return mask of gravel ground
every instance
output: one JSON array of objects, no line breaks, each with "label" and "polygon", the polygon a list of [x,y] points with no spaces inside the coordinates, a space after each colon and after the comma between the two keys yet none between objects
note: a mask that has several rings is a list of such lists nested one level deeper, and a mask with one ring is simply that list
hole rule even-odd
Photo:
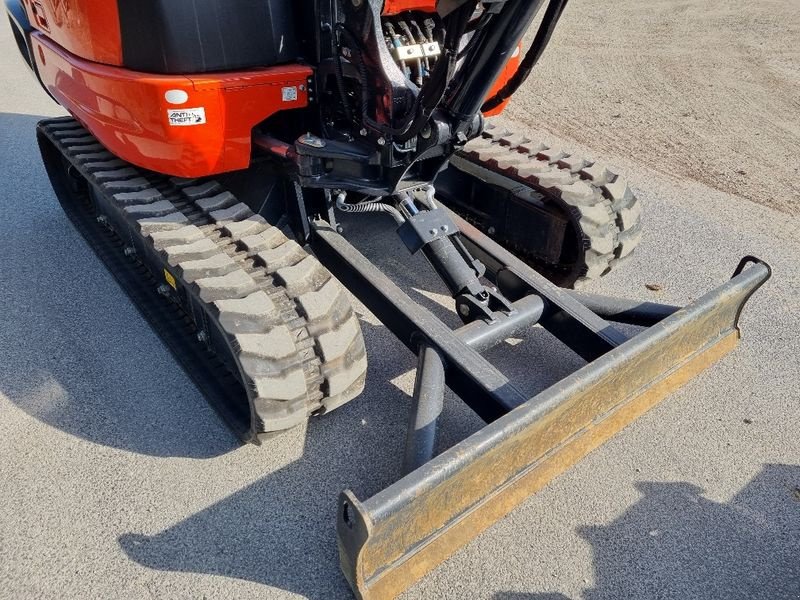
[{"label": "gravel ground", "polygon": [[529,88],[532,93],[518,95],[507,114],[530,127],[584,143],[601,156],[628,156],[665,174],[691,180],[797,215],[800,211],[800,14],[796,0],[763,0],[755,3],[742,0],[615,0],[572,0]]},{"label": "gravel ground", "polygon": [[[800,341],[799,218],[786,212],[792,203],[769,206],[777,195],[797,202],[796,164],[779,156],[797,154],[797,116],[786,115],[783,129],[763,125],[797,97],[774,95],[770,111],[734,100],[719,109],[720,121],[707,121],[705,96],[681,92],[683,109],[665,108],[677,92],[663,83],[660,68],[646,82],[633,74],[637,63],[661,62],[654,44],[643,54],[633,48],[651,27],[668,37],[667,12],[679,14],[686,40],[695,39],[700,2],[657,2],[639,22],[635,2],[612,3],[582,18],[575,0],[555,43],[577,51],[547,59],[538,85],[548,85],[560,60],[583,65],[573,72],[586,86],[551,88],[544,102],[533,81],[509,111],[517,129],[541,130],[548,141],[609,156],[631,180],[645,203],[647,236],[631,263],[592,290],[683,304],[729,277],[739,257],[750,252],[772,262],[776,278],[756,296],[743,317],[744,341],[737,350],[522,505],[406,593],[405,599],[577,600],[675,598],[800,599]],[[6,84],[0,103],[0,162],[6,181],[0,193],[0,303],[5,310],[0,339],[0,598],[348,598],[349,590],[338,568],[333,517],[339,490],[349,487],[365,498],[398,477],[404,421],[413,380],[413,360],[371,315],[361,309],[371,363],[368,393],[348,407],[257,448],[239,447],[60,212],[37,156],[33,128],[40,116],[59,114],[14,55],[7,28],[0,28],[0,68]],[[493,357],[534,391],[579,365],[580,360],[536,334],[521,344],[501,349]],[[442,297],[426,266],[408,262],[385,227],[386,235],[356,236],[363,249],[388,256],[380,263],[425,303],[435,305]],[[584,132],[583,120],[606,105],[600,92],[626,98],[638,96],[630,87],[642,87],[638,122],[620,119]],[[745,40],[764,27],[797,31],[798,16],[788,1],[758,3],[768,15],[725,35]],[[691,90],[728,55],[728,47],[704,42],[702,54],[686,56],[688,82],[677,69],[665,72]],[[697,166],[734,158],[737,167],[760,178],[741,188],[729,188],[715,175],[684,172],[686,156]],[[478,421],[451,396],[446,405],[443,448],[479,427]],[[670,129],[694,140],[673,163],[661,161],[667,150],[641,151],[641,139],[660,140]],[[588,69],[621,38],[625,60],[596,78]],[[726,70],[728,86],[742,86],[763,76],[761,62]],[[677,128],[674,111],[695,110],[699,116]],[[606,37],[594,47],[584,43],[599,22]],[[717,2],[714,11],[733,15],[742,2]],[[560,102],[576,116],[552,121]],[[755,131],[764,139],[762,150],[748,147]],[[780,61],[788,79],[798,64]],[[663,292],[648,292],[647,283],[663,284]],[[418,271],[424,276],[413,286],[407,277]],[[763,196],[765,181],[778,186]]]}]

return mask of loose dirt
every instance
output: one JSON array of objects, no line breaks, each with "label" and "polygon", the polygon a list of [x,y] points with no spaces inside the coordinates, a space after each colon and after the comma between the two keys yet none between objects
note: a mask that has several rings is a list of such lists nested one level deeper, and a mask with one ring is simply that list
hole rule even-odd
[{"label": "loose dirt", "polygon": [[591,148],[603,160],[628,157],[669,175],[697,180],[713,187],[792,214],[800,214],[800,5],[797,0],[726,0],[648,1],[571,0],[547,52],[526,86],[526,92],[517,95],[506,113],[511,119]]}]

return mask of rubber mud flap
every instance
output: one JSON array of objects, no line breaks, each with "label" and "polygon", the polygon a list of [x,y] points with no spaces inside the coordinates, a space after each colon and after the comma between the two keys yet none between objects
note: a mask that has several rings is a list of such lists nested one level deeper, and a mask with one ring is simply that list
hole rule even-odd
[{"label": "rubber mud flap", "polygon": [[341,494],[337,523],[341,566],[358,598],[383,599],[395,597],[568,468],[733,349],[740,338],[739,315],[752,294],[771,277],[769,265],[748,256],[733,279],[577,371],[374,496],[362,502],[349,490]]}]

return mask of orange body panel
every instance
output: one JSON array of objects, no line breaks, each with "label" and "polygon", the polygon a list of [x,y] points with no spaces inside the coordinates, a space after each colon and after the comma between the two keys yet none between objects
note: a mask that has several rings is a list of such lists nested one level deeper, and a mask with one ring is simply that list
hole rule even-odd
[{"label": "orange body panel", "polygon": [[[509,61],[500,76],[499,76],[492,89],[487,100],[491,98],[504,87],[516,72],[521,62],[521,55],[522,47],[520,46]],[[502,113],[510,102],[510,98],[493,110],[485,112],[484,116],[489,117],[496,116]]]},{"label": "orange body panel", "polygon": [[30,23],[37,29],[72,54],[91,61],[118,66],[122,66],[122,47],[119,16],[116,1],[102,0],[23,0]]},{"label": "orange body panel", "polygon": [[[33,49],[42,81],[51,94],[95,135],[112,153],[136,165],[159,172],[185,177],[196,177],[247,168],[250,164],[252,128],[278,111],[305,107],[308,103],[307,80],[313,71],[306,66],[290,65],[230,73],[177,76],[150,75],[86,61],[67,52],[41,34],[34,33],[32,37]],[[179,127],[170,123],[169,110],[204,109],[206,123]],[[185,93],[189,100],[180,104],[169,103],[164,95],[171,90]]]},{"label": "orange body panel", "polygon": [[405,11],[414,10],[418,10],[426,12],[436,12],[436,0],[386,0],[383,9],[383,15],[388,16],[395,15]]}]

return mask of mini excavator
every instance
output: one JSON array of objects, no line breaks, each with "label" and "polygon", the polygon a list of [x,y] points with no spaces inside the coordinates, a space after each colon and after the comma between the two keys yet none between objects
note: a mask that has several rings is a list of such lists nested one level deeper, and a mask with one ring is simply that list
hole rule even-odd
[{"label": "mini excavator", "polygon": [[[737,345],[739,315],[749,298],[772,275],[768,265],[754,257],[744,257],[731,279],[683,308],[590,294],[585,285],[625,263],[642,237],[641,206],[622,176],[602,164],[544,144],[492,122],[534,70],[567,4],[565,0],[4,0],[19,52],[43,88],[71,116],[44,120],[37,127],[38,144],[55,193],[68,217],[220,414],[243,440],[255,443],[357,399],[366,383],[367,351],[351,298],[358,298],[419,360],[400,479],[368,500],[344,490],[336,514],[341,567],[357,597],[393,598],[553,478]],[[446,289],[462,325],[453,328],[412,298],[348,240],[346,231],[371,227],[385,217],[405,256],[422,254]],[[537,326],[586,361],[585,366],[531,398],[484,356],[486,351]],[[447,386],[486,422],[486,427],[446,450],[435,444]]]}]

